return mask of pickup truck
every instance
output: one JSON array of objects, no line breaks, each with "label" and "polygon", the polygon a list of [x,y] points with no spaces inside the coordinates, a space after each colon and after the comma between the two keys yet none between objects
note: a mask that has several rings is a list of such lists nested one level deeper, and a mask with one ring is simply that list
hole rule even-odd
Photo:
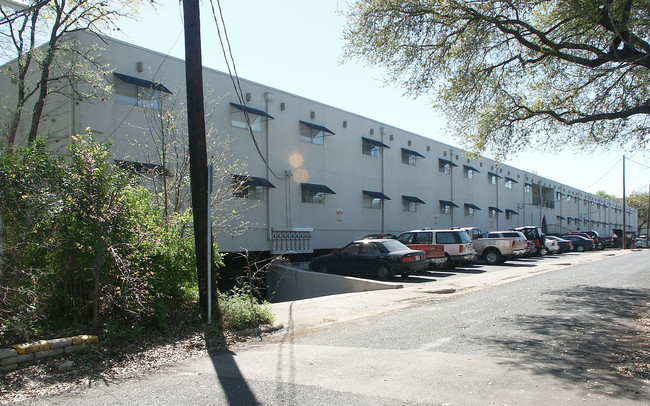
[{"label": "pickup truck", "polygon": [[525,253],[527,245],[527,240],[521,232],[515,231],[494,231],[487,233],[481,233],[479,228],[474,227],[461,228],[473,237],[473,247],[479,257],[483,258],[487,264],[492,265],[504,262],[509,259],[521,256]]}]

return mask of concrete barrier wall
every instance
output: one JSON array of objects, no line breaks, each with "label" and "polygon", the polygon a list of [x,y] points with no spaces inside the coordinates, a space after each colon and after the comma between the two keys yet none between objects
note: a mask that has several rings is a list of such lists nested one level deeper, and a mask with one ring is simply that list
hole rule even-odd
[{"label": "concrete barrier wall", "polygon": [[307,271],[282,264],[274,264],[270,269],[267,275],[267,300],[271,302],[282,302],[305,299],[316,297],[347,293],[402,288],[401,284],[368,280],[358,278]]},{"label": "concrete barrier wall", "polygon": [[83,335],[73,337],[47,340],[43,340],[36,342],[14,345],[10,348],[0,348],[0,371],[8,371],[33,364],[38,360],[74,352],[77,352],[89,349],[93,344],[98,342],[97,336]]}]

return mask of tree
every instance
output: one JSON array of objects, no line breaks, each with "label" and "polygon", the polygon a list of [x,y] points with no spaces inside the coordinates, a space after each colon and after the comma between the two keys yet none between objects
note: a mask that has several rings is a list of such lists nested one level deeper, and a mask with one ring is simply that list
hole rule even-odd
[{"label": "tree", "polygon": [[[8,75],[15,84],[15,94],[11,100],[16,104],[7,108],[11,116],[4,130],[5,134],[4,141],[8,147],[13,148],[21,123],[26,122],[27,141],[31,143],[36,139],[44,113],[45,101],[51,94],[58,93],[66,98],[83,99],[92,98],[106,90],[108,83],[103,79],[104,70],[97,56],[98,52],[78,52],[73,33],[80,31],[89,31],[95,33],[106,32],[115,26],[115,22],[120,18],[137,16],[140,9],[146,1],[114,0],[50,0],[38,3],[24,12],[17,15],[10,9],[0,5],[0,17],[4,23],[0,25],[0,41],[3,51],[0,60],[8,61],[13,59],[14,63],[7,64],[2,74]],[[65,53],[65,57],[55,57]]]},{"label": "tree", "polygon": [[648,192],[634,191],[626,198],[626,205],[637,210],[638,216],[638,222],[637,235],[645,234],[647,226],[648,216]]},{"label": "tree", "polygon": [[572,145],[586,150],[615,145],[636,150],[647,147],[650,113],[650,96],[648,84],[650,80],[649,1],[583,0],[549,2],[544,0],[480,1],[450,0],[443,1],[411,0],[356,0],[347,13],[346,46],[345,57],[363,60],[370,64],[389,68],[389,81],[402,85],[408,94],[416,96],[427,94],[434,98],[436,107],[446,112],[468,148],[476,152],[489,151],[499,159],[529,147],[560,149]]}]

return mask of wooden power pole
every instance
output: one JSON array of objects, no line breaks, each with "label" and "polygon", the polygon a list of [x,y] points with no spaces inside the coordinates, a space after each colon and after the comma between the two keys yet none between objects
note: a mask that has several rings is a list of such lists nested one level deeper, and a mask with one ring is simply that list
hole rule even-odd
[{"label": "wooden power pole", "polygon": [[207,316],[207,304],[208,244],[208,193],[206,137],[205,124],[202,70],[199,0],[183,0],[185,43],[186,87],[191,187],[197,271],[201,315]]}]

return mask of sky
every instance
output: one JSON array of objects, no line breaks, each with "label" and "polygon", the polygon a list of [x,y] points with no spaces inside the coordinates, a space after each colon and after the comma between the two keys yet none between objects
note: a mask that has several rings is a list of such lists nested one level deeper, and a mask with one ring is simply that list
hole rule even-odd
[{"label": "sky", "polygon": [[[432,108],[431,100],[426,97],[415,99],[404,96],[404,90],[385,84],[383,70],[353,61],[342,61],[344,41],[342,37],[345,25],[344,11],[348,8],[347,0],[281,0],[273,2],[266,0],[221,0],[221,7],[237,72],[239,77],[298,95],[452,145],[461,146],[461,141],[448,131],[443,115]],[[618,197],[622,196],[622,163],[623,151],[615,150],[584,153],[566,150],[559,153],[546,153],[542,151],[526,151],[504,162],[509,165],[591,193],[602,191]],[[182,2],[177,0],[160,0],[156,11],[147,10],[135,21],[124,20],[116,22],[120,30],[110,34],[115,38],[179,58],[184,58]],[[202,54],[204,66],[224,72],[228,71],[217,34],[210,0],[203,0],[201,8]],[[639,152],[626,153],[626,194],[635,191],[647,192],[650,181],[650,154]],[[218,15],[217,0],[213,0],[215,9]]]}]

